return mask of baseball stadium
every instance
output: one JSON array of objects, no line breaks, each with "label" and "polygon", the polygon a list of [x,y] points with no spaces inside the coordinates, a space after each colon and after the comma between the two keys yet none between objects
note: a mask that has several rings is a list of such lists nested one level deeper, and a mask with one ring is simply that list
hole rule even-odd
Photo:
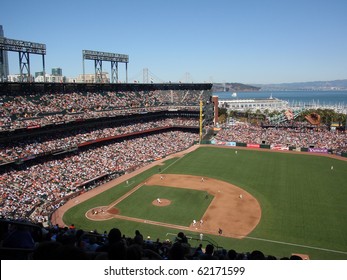
[{"label": "baseball stadium", "polygon": [[218,126],[218,104],[212,96],[212,84],[171,84],[0,83],[0,114],[1,259],[271,259],[301,259],[328,260],[347,259],[347,154],[346,131],[332,132],[323,125],[293,120],[278,126],[264,125],[240,120],[237,124]]}]

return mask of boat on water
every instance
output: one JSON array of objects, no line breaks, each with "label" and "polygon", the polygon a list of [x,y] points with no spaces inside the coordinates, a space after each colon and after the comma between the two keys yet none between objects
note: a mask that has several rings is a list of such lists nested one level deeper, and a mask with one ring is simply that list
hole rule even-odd
[{"label": "boat on water", "polygon": [[235,92],[233,92],[232,95],[232,97],[237,97],[237,93]]}]

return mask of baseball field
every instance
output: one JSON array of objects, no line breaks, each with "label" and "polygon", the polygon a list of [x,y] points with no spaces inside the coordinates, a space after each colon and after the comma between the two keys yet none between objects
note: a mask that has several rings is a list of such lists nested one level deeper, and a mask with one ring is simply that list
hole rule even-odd
[{"label": "baseball field", "polygon": [[[336,158],[299,153],[229,148],[200,147],[193,151],[155,163],[152,167],[138,174],[128,174],[116,180],[72,200],[64,207],[67,211],[62,214],[55,213],[56,221],[60,217],[66,225],[72,224],[85,230],[96,230],[101,233],[115,227],[119,228],[124,235],[133,237],[137,228],[145,237],[171,239],[180,231],[193,238],[190,242],[193,247],[199,244],[198,235],[203,232],[205,238],[226,249],[234,249],[238,252],[261,250],[264,254],[279,257],[289,257],[292,253],[306,255],[311,259],[335,260],[347,258],[347,162]],[[217,233],[222,228],[222,234]]]}]

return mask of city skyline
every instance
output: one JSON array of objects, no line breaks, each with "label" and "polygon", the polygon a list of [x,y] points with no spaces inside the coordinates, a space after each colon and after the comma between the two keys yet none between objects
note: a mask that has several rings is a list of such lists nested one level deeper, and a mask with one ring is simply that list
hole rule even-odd
[{"label": "city skyline", "polygon": [[[0,54],[0,82],[2,79],[2,77],[7,76],[9,73],[8,55],[7,51],[1,51]],[[0,38],[3,38],[4,36],[3,28],[1,24],[0,25]]]},{"label": "city skyline", "polygon": [[[192,82],[237,82],[249,84],[281,83],[347,79],[347,39],[344,35],[347,28],[347,2],[343,0],[319,1],[273,1],[269,0],[261,1],[248,0],[244,1],[174,1],[170,2],[154,0],[142,1],[113,1],[101,0],[96,3],[92,1],[61,1],[57,4],[40,0],[32,2],[28,5],[26,1],[7,1],[1,4],[2,12],[1,22],[6,38],[29,41],[46,44],[46,72],[53,68],[61,68],[66,77],[75,77],[82,73],[82,50],[94,50],[129,55],[128,74],[129,82],[143,79],[143,69],[148,68],[159,80],[176,82],[188,80]],[[10,75],[19,73],[18,53],[8,52]],[[31,73],[42,71],[41,56],[30,55]],[[94,73],[94,63],[90,60],[86,65],[86,73]],[[120,81],[125,80],[125,67],[120,63],[119,68]],[[103,72],[110,72],[110,63],[103,62]]]}]

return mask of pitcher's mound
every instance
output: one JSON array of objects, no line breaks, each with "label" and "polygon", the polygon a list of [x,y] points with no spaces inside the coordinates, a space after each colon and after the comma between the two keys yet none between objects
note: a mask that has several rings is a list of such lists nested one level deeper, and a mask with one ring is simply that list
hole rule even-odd
[{"label": "pitcher's mound", "polygon": [[167,206],[171,204],[171,201],[167,199],[160,199],[160,201],[159,203],[157,199],[153,201],[152,200],[152,205],[162,207]]}]

